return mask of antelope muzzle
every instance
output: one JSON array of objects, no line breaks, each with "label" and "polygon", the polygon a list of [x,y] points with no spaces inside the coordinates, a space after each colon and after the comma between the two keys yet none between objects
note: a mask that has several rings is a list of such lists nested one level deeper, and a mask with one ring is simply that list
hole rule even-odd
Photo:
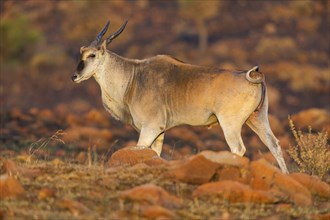
[{"label": "antelope muzzle", "polygon": [[71,78],[74,83],[75,81],[78,77],[79,76],[75,73],[76,74],[73,74]]}]

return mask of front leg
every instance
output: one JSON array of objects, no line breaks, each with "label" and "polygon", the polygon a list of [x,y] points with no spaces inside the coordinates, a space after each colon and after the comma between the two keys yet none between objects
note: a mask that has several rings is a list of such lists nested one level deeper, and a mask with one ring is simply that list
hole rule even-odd
[{"label": "front leg", "polygon": [[161,154],[163,144],[164,136],[164,132],[160,134],[156,139],[151,146],[152,150],[154,150],[157,154],[159,157]]},{"label": "front leg", "polygon": [[[155,150],[159,156],[160,155],[162,143],[163,141],[163,132],[160,128],[156,128],[151,126],[144,126],[146,127],[142,127],[139,138],[136,148],[141,149],[150,147],[154,142],[153,148],[154,152]],[[161,142],[161,144],[158,143]],[[159,140],[157,139],[160,138]],[[159,146],[160,144],[160,148]]]}]

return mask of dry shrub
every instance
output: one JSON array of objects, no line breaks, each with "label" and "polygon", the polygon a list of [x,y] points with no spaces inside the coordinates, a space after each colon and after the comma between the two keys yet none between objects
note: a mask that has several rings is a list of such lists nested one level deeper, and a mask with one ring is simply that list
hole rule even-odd
[{"label": "dry shrub", "polygon": [[325,179],[330,169],[330,152],[328,142],[328,136],[327,132],[323,131],[316,134],[312,133],[312,129],[310,125],[309,128],[308,133],[304,133],[300,130],[297,131],[293,122],[289,116],[289,125],[296,142],[294,146],[290,145],[288,152],[290,156],[298,166],[300,172],[306,173],[310,175],[315,175],[321,178],[321,179]]}]

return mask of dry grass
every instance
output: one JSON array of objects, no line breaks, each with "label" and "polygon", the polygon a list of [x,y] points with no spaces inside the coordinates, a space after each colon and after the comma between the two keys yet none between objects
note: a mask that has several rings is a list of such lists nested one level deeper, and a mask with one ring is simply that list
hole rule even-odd
[{"label": "dry grass", "polygon": [[42,151],[47,153],[43,153],[44,158],[42,159],[47,159],[48,152],[48,148],[50,144],[55,144],[59,143],[64,144],[66,143],[62,140],[62,136],[66,133],[63,132],[63,130],[57,130],[54,134],[49,137],[45,138],[42,138],[37,141],[32,143],[29,148],[28,151],[30,157],[38,157]]},{"label": "dry grass", "polygon": [[310,126],[307,133],[304,133],[300,130],[297,131],[293,122],[289,116],[289,122],[290,128],[295,139],[296,144],[292,146],[291,144],[288,152],[290,156],[298,166],[300,172],[303,172],[311,175],[315,175],[319,177],[323,180],[327,178],[330,168],[330,152],[328,142],[328,133],[323,131],[316,134],[312,132],[312,128]]}]

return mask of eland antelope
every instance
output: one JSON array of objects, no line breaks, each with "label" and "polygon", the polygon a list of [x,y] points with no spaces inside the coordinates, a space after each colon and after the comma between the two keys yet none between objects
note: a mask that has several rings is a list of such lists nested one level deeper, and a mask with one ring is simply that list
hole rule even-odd
[{"label": "eland antelope", "polygon": [[101,95],[104,107],[115,118],[131,125],[140,133],[136,149],[151,147],[160,156],[162,148],[165,131],[178,125],[207,126],[219,123],[222,128],[226,140],[232,152],[242,157],[246,150],[241,137],[241,130],[242,126],[245,122],[260,138],[269,149],[276,159],[282,171],[288,173],[279,142],[274,135],[270,127],[268,119],[268,104],[267,91],[264,76],[259,70],[257,66],[247,71],[236,71],[188,64],[166,55],[159,55],[141,60],[124,58],[108,50],[107,45],[114,39],[122,33],[128,21],[123,24],[119,30],[101,42],[102,38],[108,29],[110,20],[89,46],[80,48],[80,60],[72,79],[75,83],[79,83],[93,76],[101,88]]}]

